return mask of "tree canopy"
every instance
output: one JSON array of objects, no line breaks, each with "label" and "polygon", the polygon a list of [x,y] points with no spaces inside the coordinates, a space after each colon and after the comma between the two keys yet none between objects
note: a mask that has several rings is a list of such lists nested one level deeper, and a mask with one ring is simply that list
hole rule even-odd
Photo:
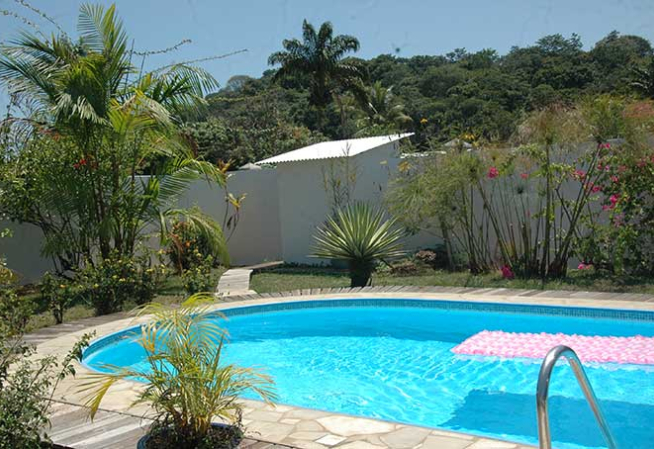
[{"label": "tree canopy", "polygon": [[[502,141],[508,139],[528,112],[556,103],[571,104],[584,97],[603,93],[652,97],[653,50],[650,43],[642,37],[611,32],[588,50],[584,49],[581,39],[576,33],[568,37],[558,34],[543,37],[530,46],[514,47],[503,56],[491,48],[473,52],[458,48],[444,55],[420,55],[409,57],[385,54],[367,60],[346,56],[359,48],[359,41],[351,36],[335,36],[331,24],[323,24],[317,31],[305,21],[301,40],[293,39],[283,41],[284,50],[271,55],[270,62],[282,66],[268,71],[259,78],[235,76],[225,87],[209,97],[209,111],[202,123],[192,124],[191,128],[203,129],[209,126],[221,126],[240,136],[237,144],[223,138],[203,143],[213,158],[233,158],[240,164],[327,138],[334,139],[386,132],[415,131],[414,142],[419,146],[428,141],[444,142],[467,133],[485,141]],[[353,75],[355,67],[359,85],[352,89],[352,83],[337,83],[326,75],[325,67],[347,67],[341,74]],[[281,136],[282,145],[263,149],[256,142],[256,128],[264,128],[274,135]],[[317,48],[328,48],[326,56],[316,59]],[[380,100],[387,110],[379,113]],[[245,149],[257,147],[257,151]]]}]

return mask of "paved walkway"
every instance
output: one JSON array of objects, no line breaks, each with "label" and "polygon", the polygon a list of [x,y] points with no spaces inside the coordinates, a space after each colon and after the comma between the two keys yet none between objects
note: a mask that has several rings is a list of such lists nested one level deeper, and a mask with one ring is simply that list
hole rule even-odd
[{"label": "paved walkway", "polygon": [[256,265],[238,268],[230,269],[223,273],[218,283],[215,296],[222,297],[244,295],[256,294],[256,292],[250,289],[250,279],[253,272],[259,270],[276,266],[281,265],[283,262],[276,261]]},{"label": "paved walkway", "polygon": [[[411,448],[420,449],[521,449],[527,446],[457,433],[400,424],[284,405],[268,406],[261,402],[244,400],[244,424],[247,430],[248,444],[253,449],[271,449],[280,446],[307,449],[407,449]],[[400,298],[562,306],[595,307],[654,311],[654,299],[652,295],[559,291],[394,286],[378,287],[298,290],[284,293],[252,294],[225,297],[215,305],[216,310],[235,306],[307,300],[327,300],[341,298]],[[55,442],[77,448],[107,448],[130,447],[144,432],[148,422],[148,405],[133,408],[129,407],[143,386],[135,382],[121,381],[108,393],[103,404],[105,408],[94,423],[86,422],[86,413],[80,405],[84,403],[86,396],[79,391],[79,378],[92,372],[84,367],[78,367],[78,380],[69,378],[63,381],[55,396],[57,403],[53,411],[53,426],[50,432]],[[135,324],[134,319],[124,319],[124,313],[110,316],[89,319],[41,330],[27,336],[26,340],[36,342],[39,354],[61,356],[69,350],[75,340],[84,332],[96,330],[99,337]],[[145,321],[148,317],[140,317],[137,322]]]},{"label": "paved walkway", "polygon": [[249,288],[250,278],[253,270],[248,268],[237,268],[231,269],[223,273],[219,280],[215,295],[222,297],[226,296],[243,295],[253,294],[257,293]]}]

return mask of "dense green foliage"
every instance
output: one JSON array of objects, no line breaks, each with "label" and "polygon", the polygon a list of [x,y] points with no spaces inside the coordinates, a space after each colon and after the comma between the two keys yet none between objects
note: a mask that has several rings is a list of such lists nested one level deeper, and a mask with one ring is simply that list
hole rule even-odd
[{"label": "dense green foliage", "polygon": [[0,448],[33,449],[48,447],[47,427],[49,423],[48,411],[52,401],[52,393],[60,380],[75,373],[74,360],[80,361],[83,348],[87,346],[92,335],[86,334],[78,341],[65,357],[46,356],[37,358],[35,348],[22,341],[26,325],[33,312],[32,304],[16,294],[11,284],[0,281]]},{"label": "dense green foliage", "polygon": [[476,275],[499,267],[506,278],[520,277],[561,278],[566,276],[571,260],[576,256],[582,269],[594,268],[616,273],[642,274],[652,273],[654,257],[651,210],[652,180],[652,150],[649,141],[653,129],[654,113],[651,101],[643,100],[634,101],[610,96],[596,96],[566,107],[557,104],[532,112],[522,124],[515,136],[513,148],[481,147],[469,151],[456,149],[403,162],[400,170],[386,196],[387,207],[410,230],[432,229],[443,238],[451,267],[455,268],[454,255],[464,255],[469,270]]},{"label": "dense green foliage", "polygon": [[[211,159],[233,159],[241,164],[299,147],[324,138],[340,138],[409,130],[417,132],[414,141],[421,149],[431,138],[441,143],[468,133],[486,141],[506,140],[514,133],[526,114],[554,103],[571,104],[588,95],[604,93],[654,95],[652,47],[645,38],[611,32],[588,50],[584,50],[579,36],[552,35],[544,37],[531,46],[513,48],[504,56],[491,49],[471,53],[459,48],[446,55],[402,57],[398,55],[382,55],[366,60],[349,57],[338,63],[358,68],[360,80],[331,84],[320,93],[320,112],[316,107],[316,81],[302,71],[309,66],[294,59],[296,70],[286,70],[281,77],[278,70],[269,70],[259,79],[236,75],[219,92],[208,97],[210,106],[203,120],[189,127],[203,137],[199,149],[201,154],[209,154]],[[281,144],[256,151],[256,138],[264,129],[272,136],[281,136]],[[306,42],[293,40],[284,42],[284,49],[302,47]],[[388,100],[379,97],[388,89],[392,89],[392,104],[380,109]],[[284,59],[274,54],[273,62],[283,63]]]},{"label": "dense green foliage", "polygon": [[[204,234],[223,260],[227,261],[225,242],[219,225],[197,211],[177,209],[177,200],[191,181],[204,178],[225,187],[226,177],[221,167],[194,158],[191,147],[180,131],[180,120],[198,113],[205,105],[204,94],[217,84],[204,70],[191,65],[176,64],[144,73],[132,65],[127,34],[113,6],[81,5],[78,24],[79,37],[75,42],[65,33],[46,38],[24,33],[11,44],[0,48],[0,84],[8,89],[18,111],[30,111],[13,117],[10,110],[5,120],[0,170],[0,209],[10,219],[37,225],[46,237],[43,252],[58,263],[58,272],[65,272],[109,258],[116,252],[122,257],[132,257],[139,242],[155,227],[159,228],[161,239],[165,240],[169,223],[181,217]],[[147,172],[149,177],[138,176]]]}]

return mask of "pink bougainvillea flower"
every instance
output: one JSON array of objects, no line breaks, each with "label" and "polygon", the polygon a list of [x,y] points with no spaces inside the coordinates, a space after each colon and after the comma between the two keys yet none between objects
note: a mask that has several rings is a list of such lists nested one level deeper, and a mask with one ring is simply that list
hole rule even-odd
[{"label": "pink bougainvillea flower", "polygon": [[490,167],[488,173],[488,178],[493,179],[499,176],[499,172],[497,168],[495,167]]},{"label": "pink bougainvillea flower", "polygon": [[504,279],[514,279],[515,275],[512,270],[510,266],[506,265],[504,265],[501,269],[501,273]]},{"label": "pink bougainvillea flower", "polygon": [[596,193],[601,192],[602,188],[600,185],[593,185],[591,189],[592,193]]},{"label": "pink bougainvillea flower", "polygon": [[527,173],[521,173],[520,176],[522,179],[527,179],[529,178],[529,174]]},{"label": "pink bougainvillea flower", "polygon": [[615,194],[614,194],[610,196],[609,200],[614,207],[618,202],[619,200],[619,197]]},{"label": "pink bougainvillea flower", "polygon": [[585,270],[591,268],[592,268],[592,264],[580,263],[577,268],[580,270]]}]

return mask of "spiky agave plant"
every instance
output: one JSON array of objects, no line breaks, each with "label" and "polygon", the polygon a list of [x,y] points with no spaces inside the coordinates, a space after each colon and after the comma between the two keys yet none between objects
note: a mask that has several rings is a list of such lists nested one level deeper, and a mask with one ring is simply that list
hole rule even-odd
[{"label": "spiky agave plant", "polygon": [[106,393],[117,381],[129,378],[138,378],[147,381],[147,386],[140,394],[135,403],[150,403],[156,414],[155,424],[151,430],[151,437],[160,432],[165,435],[166,445],[174,439],[172,447],[214,447],[210,437],[212,430],[212,420],[216,418],[239,426],[240,406],[236,398],[246,391],[253,391],[268,403],[275,399],[272,380],[269,376],[251,368],[247,368],[221,363],[221,356],[226,334],[208,315],[211,295],[207,293],[200,293],[190,297],[178,308],[153,303],[139,309],[138,315],[151,315],[153,319],[143,326],[138,342],[146,354],[145,363],[137,366],[129,367],[108,366],[109,373],[94,374],[81,386],[81,390],[89,392],[88,406],[93,419]]},{"label": "spiky agave plant", "polygon": [[401,256],[404,252],[400,241],[405,232],[400,228],[396,228],[396,218],[387,219],[384,212],[380,209],[372,207],[365,203],[356,203],[337,210],[335,217],[330,217],[325,225],[318,228],[311,257],[347,261],[350,273],[351,287],[362,287],[368,285],[372,274],[378,261],[384,261]]}]

